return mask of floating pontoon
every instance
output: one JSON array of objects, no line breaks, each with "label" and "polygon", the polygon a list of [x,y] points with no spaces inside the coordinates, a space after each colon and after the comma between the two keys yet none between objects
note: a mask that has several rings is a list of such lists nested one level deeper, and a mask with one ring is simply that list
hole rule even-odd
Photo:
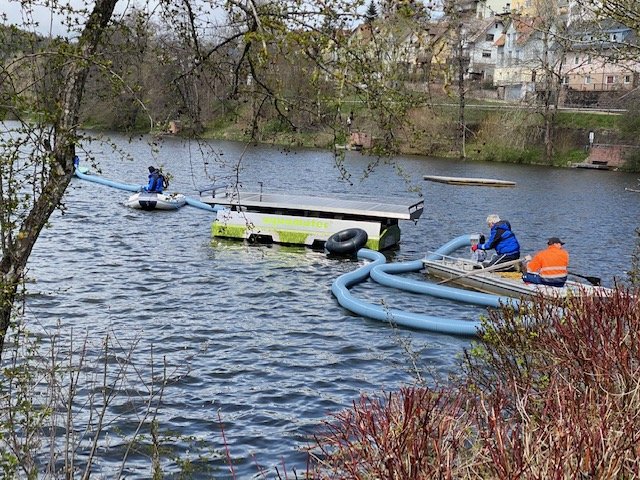
[{"label": "floating pontoon", "polygon": [[424,180],[441,183],[444,183],[452,185],[475,186],[502,187],[511,187],[516,186],[516,182],[504,180],[484,178],[456,177],[425,175]]},{"label": "floating pontoon", "polygon": [[299,244],[320,248],[332,234],[350,228],[359,228],[367,232],[368,238],[366,247],[375,250],[383,250],[397,244],[400,239],[399,220],[416,220],[421,216],[424,206],[423,200],[394,200],[392,204],[379,201],[316,197],[312,196],[280,193],[251,192],[227,187],[212,186],[200,191],[200,199],[205,203],[224,207],[218,214],[212,226],[212,236],[245,239],[267,243]]}]

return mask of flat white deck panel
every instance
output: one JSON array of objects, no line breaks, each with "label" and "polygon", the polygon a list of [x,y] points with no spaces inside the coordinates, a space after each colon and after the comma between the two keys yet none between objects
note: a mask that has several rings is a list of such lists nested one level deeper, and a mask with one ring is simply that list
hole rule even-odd
[{"label": "flat white deck panel", "polygon": [[423,200],[409,200],[403,199],[401,203],[384,203],[376,201],[318,197],[289,194],[241,192],[235,195],[209,196],[204,195],[200,198],[204,203],[228,206],[236,206],[245,207],[249,210],[255,209],[262,211],[295,210],[337,215],[354,215],[375,218],[388,218],[406,220],[418,219],[421,215],[423,210]]},{"label": "flat white deck panel", "polygon": [[516,186],[516,182],[505,180],[482,178],[456,177],[425,175],[423,178],[428,181],[430,181],[455,185],[482,186],[502,187],[505,186],[511,187],[512,186]]}]

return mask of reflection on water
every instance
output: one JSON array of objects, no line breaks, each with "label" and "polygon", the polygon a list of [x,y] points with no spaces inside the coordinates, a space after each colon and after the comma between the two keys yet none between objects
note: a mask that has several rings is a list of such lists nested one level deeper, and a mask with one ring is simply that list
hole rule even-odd
[{"label": "reflection on water", "polygon": [[[216,453],[205,463],[223,476],[227,475],[220,416],[238,479],[257,474],[258,463],[268,468],[283,462],[304,471],[306,456],[300,452],[319,422],[330,413],[348,406],[360,393],[394,389],[413,380],[400,339],[410,339],[427,369],[444,378],[455,369],[456,356],[469,344],[469,339],[405,330],[395,332],[379,322],[354,316],[337,305],[330,292],[331,282],[341,274],[357,268],[359,262],[330,259],[321,252],[299,247],[253,245],[209,238],[213,213],[188,207],[172,212],[142,212],[122,206],[129,193],[74,179],[66,195],[66,215],[56,213],[39,240],[29,265],[29,276],[37,279],[29,299],[29,321],[50,330],[60,320],[63,331],[86,332],[97,345],[105,334],[112,331],[122,343],[137,341],[140,375],[150,377],[150,353],[176,375],[165,391],[159,421],[162,428],[204,440]],[[196,197],[198,187],[226,177],[242,154],[240,177],[243,184],[263,182],[265,188],[304,192],[407,197],[412,186],[425,196],[425,211],[418,223],[403,222],[401,247],[387,254],[390,261],[416,260],[459,234],[481,231],[488,213],[496,213],[510,220],[526,252],[543,248],[546,237],[559,235],[567,244],[574,271],[600,276],[610,285],[629,265],[640,208],[640,196],[623,190],[636,182],[633,174],[449,161],[413,157],[396,159],[411,182],[399,178],[392,163],[379,166],[372,175],[364,176],[369,158],[358,153],[348,154],[345,164],[352,173],[353,188],[341,179],[330,154],[312,150],[286,152],[258,146],[243,153],[243,145],[217,142],[204,161],[178,139],[168,139],[154,159],[144,142],[115,139],[136,160],[123,161],[106,151],[96,155],[105,178],[130,183],[146,184],[146,166],[161,165],[173,176],[170,190]],[[478,318],[483,309],[397,291],[368,282],[353,287],[355,296],[396,308],[450,318]],[[458,187],[422,181],[422,175],[472,176],[516,180],[517,188]],[[116,441],[109,450],[100,452],[100,472],[106,476],[118,466],[123,450]],[[148,458],[136,455],[126,478],[148,478]],[[115,416],[109,430],[131,434],[137,426],[137,418]],[[176,453],[188,456],[189,442],[180,441]]]}]

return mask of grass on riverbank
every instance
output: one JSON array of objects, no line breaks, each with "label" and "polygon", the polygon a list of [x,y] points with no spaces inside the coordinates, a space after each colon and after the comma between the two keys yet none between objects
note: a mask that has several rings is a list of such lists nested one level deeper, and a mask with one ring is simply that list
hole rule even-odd
[{"label": "grass on riverbank", "polygon": [[[469,104],[465,111],[466,132],[465,158],[470,161],[483,161],[549,165],[563,167],[584,161],[587,156],[586,146],[589,131],[594,131],[599,143],[635,143],[636,132],[640,123],[639,116],[562,111],[557,113],[554,137],[554,157],[551,162],[546,161],[544,153],[542,115],[530,109],[502,103],[469,99]],[[390,112],[372,112],[356,102],[346,103],[355,115],[354,130],[368,133],[376,139],[379,146],[372,154],[394,153],[452,158],[460,158],[459,141],[457,137],[458,107],[449,97],[430,105],[412,108],[396,118],[390,116],[382,121],[392,126],[392,130],[385,132],[378,127],[381,119],[373,116],[384,115]],[[348,144],[348,133],[346,123],[346,111],[336,117],[336,124],[312,123],[308,117],[292,118],[293,123],[278,117],[261,116],[255,123],[250,105],[224,105],[220,107],[220,114],[211,122],[197,129],[199,138],[246,142],[250,141],[287,147],[334,149],[336,145]],[[106,126],[88,117],[86,127],[103,130]],[[148,125],[140,120],[129,134],[148,130]],[[634,156],[628,163],[628,170],[639,170],[640,163]],[[183,135],[188,136],[195,133],[185,124]],[[167,127],[159,126],[158,132]],[[387,143],[382,147],[384,137]]]},{"label": "grass on riverbank", "polygon": [[[522,109],[496,109],[493,101],[486,109],[481,105],[475,105],[465,111],[468,131],[465,153],[468,160],[529,164],[546,164],[542,142],[541,116]],[[460,156],[455,135],[458,110],[450,104],[444,106],[415,108],[406,113],[405,119],[407,126],[396,129],[393,133],[394,146],[398,153],[405,154],[456,158]],[[584,161],[587,155],[582,138],[589,129],[600,132],[616,130],[620,121],[619,116],[577,112],[559,112],[555,142],[556,146],[552,166],[563,166]],[[258,142],[276,145],[332,149],[336,145],[347,144],[347,130],[338,125],[338,130],[316,127],[312,130],[293,130],[289,124],[275,120],[266,120],[258,124],[255,134]],[[234,112],[206,126],[204,137],[240,141],[250,141],[252,127],[249,114]],[[355,130],[370,133],[376,139],[384,135],[377,127],[371,112],[361,108],[355,111]]]}]

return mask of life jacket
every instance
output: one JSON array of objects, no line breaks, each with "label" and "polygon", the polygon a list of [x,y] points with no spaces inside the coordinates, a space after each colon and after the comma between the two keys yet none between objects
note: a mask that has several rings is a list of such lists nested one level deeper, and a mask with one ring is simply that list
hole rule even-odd
[{"label": "life jacket", "polygon": [[567,251],[555,245],[550,245],[548,248],[536,254],[532,260],[527,265],[527,272],[536,273],[542,278],[548,280],[565,280],[568,274],[568,270],[569,256]]},{"label": "life jacket", "polygon": [[[148,191],[153,192],[162,193],[165,186],[165,179],[163,175],[157,170],[156,170],[149,175],[149,180]],[[167,185],[168,187],[168,182]]]},{"label": "life jacket", "polygon": [[520,245],[515,235],[511,230],[510,222],[502,220],[492,226],[489,239],[484,243],[478,244],[478,249],[486,250],[495,249],[497,254],[502,255],[508,255],[519,254],[520,250]]}]

